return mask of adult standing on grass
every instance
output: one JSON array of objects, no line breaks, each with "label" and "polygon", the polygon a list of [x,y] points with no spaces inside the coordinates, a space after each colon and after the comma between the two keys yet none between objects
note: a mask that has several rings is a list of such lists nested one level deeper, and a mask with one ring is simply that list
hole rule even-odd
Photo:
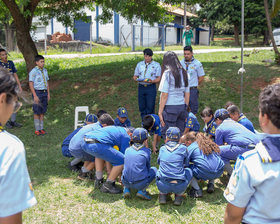
[{"label": "adult standing on grass", "polygon": [[141,118],[143,119],[145,115],[152,114],[156,113],[155,112],[155,103],[157,91],[156,90],[156,83],[160,82],[161,74],[161,68],[159,63],[154,61],[152,58],[153,54],[152,50],[148,48],[147,48],[143,50],[144,56],[144,61],[139,62],[136,67],[133,78],[137,83],[138,81],[138,100],[139,110],[141,114]]},{"label": "adult standing on grass", "polygon": [[189,102],[189,95],[188,78],[186,70],[183,69],[177,56],[174,52],[169,51],[164,54],[162,68],[162,78],[160,83],[159,90],[161,92],[160,99],[159,112],[158,112],[162,128],[161,130],[164,140],[166,132],[169,127],[176,127],[180,128],[181,136],[184,131],[185,127],[185,121],[188,114],[187,109]]},{"label": "adult standing on grass", "polygon": [[192,114],[197,114],[199,105],[198,99],[199,97],[199,93],[198,86],[203,82],[205,74],[202,64],[198,60],[193,57],[193,50],[191,46],[188,46],[184,47],[184,59],[180,61],[183,67],[187,72],[189,76],[190,97],[190,101],[189,103],[191,110]]},{"label": "adult standing on grass", "polygon": [[34,196],[31,183],[26,164],[25,151],[23,143],[15,136],[3,130],[3,127],[14,112],[17,112],[21,105],[18,99],[19,88],[17,83],[13,76],[9,74],[7,70],[0,68],[0,223],[22,223],[22,211],[30,207],[34,206],[37,202]]},{"label": "adult standing on grass", "polygon": [[193,37],[193,32],[190,26],[188,25],[187,24],[185,31],[184,31],[182,39],[186,38],[185,39],[185,46],[191,46],[191,40]]},{"label": "adult standing on grass", "polygon": [[[22,92],[22,88],[17,74],[17,70],[13,62],[14,61],[8,60],[7,55],[7,53],[5,49],[0,49],[0,66],[4,67],[5,68],[9,71],[9,73],[13,75],[16,80],[17,83],[19,88],[19,92]],[[13,113],[11,117],[11,120],[6,123],[6,126],[9,128],[18,127],[22,127],[22,125],[21,124],[16,122],[16,113]]]}]

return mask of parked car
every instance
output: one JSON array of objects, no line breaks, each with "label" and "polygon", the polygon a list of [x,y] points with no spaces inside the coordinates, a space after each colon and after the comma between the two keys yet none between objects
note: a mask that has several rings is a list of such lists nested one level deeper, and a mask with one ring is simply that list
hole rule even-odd
[{"label": "parked car", "polygon": [[278,29],[274,29],[273,32],[274,39],[277,46],[280,46],[280,28],[276,28]]}]

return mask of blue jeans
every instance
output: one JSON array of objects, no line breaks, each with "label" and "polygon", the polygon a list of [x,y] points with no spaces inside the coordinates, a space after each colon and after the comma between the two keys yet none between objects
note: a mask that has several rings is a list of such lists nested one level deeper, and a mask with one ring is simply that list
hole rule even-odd
[{"label": "blue jeans", "polygon": [[185,170],[185,175],[186,179],[184,180],[175,180],[178,182],[176,183],[169,183],[174,180],[176,179],[164,178],[162,177],[157,177],[156,183],[159,190],[162,194],[174,193],[180,195],[182,195],[186,190],[193,176],[191,169],[187,168]]},{"label": "blue jeans", "polygon": [[155,106],[156,94],[157,94],[156,89],[156,84],[144,85],[139,84],[138,87],[138,100],[139,110],[141,114],[141,118],[143,119],[143,117],[149,114],[154,114],[155,110]]},{"label": "blue jeans", "polygon": [[190,91],[190,96],[189,105],[191,109],[191,111],[193,114],[197,114],[199,105],[198,99],[199,97],[199,92],[197,88],[192,88],[191,86]]},{"label": "blue jeans", "polygon": [[153,167],[151,167],[149,171],[149,172],[148,176],[144,179],[139,181],[133,182],[129,182],[128,179],[127,181],[123,175],[122,177],[122,182],[126,188],[140,190],[145,190],[155,178],[157,170],[157,168]]}]

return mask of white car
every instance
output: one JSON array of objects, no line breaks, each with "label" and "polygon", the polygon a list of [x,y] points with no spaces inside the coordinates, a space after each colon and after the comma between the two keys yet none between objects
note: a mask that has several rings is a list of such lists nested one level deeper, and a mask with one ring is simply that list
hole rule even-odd
[{"label": "white car", "polygon": [[276,28],[278,29],[274,29],[273,32],[274,39],[277,46],[280,46],[280,28]]}]

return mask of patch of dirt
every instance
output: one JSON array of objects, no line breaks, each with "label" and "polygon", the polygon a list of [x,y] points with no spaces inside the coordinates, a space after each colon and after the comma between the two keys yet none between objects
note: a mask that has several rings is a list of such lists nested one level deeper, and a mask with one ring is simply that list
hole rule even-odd
[{"label": "patch of dirt", "polygon": [[275,77],[275,79],[274,77],[270,83],[271,84],[280,83],[280,78],[279,77]]},{"label": "patch of dirt", "polygon": [[259,78],[255,78],[252,82],[252,86],[251,84],[252,89],[262,89],[268,85],[268,83],[263,79],[265,78],[260,77]]},{"label": "patch of dirt", "polygon": [[64,80],[50,80],[48,81],[50,88],[51,90],[52,88],[52,90],[57,88],[64,82],[66,81]]},{"label": "patch of dirt", "polygon": [[223,40],[234,40],[234,38],[214,38],[214,41]]}]

